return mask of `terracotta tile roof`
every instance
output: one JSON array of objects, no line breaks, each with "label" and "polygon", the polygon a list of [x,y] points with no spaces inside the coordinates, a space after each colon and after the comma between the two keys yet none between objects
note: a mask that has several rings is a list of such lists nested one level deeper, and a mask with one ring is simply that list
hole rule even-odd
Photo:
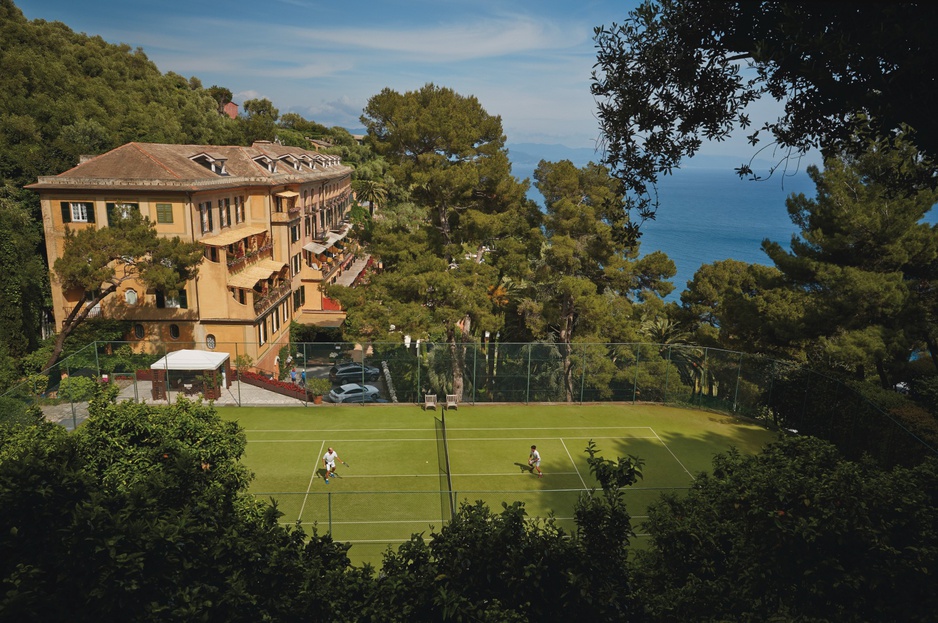
[{"label": "terracotta tile roof", "polygon": [[[223,188],[247,183],[266,185],[301,182],[351,173],[351,168],[340,164],[312,169],[304,165],[298,170],[283,162],[278,165],[276,172],[272,173],[254,159],[264,155],[275,161],[286,155],[314,157],[320,156],[314,151],[271,143],[259,142],[250,147],[235,146],[159,144],[158,143],[129,143],[87,160],[56,176],[40,177],[38,182],[26,187],[38,190],[87,187],[114,186],[129,188],[177,187],[188,190],[198,190],[215,187]],[[225,174],[213,171],[204,159],[192,160],[199,155],[209,155],[213,160],[224,160]]]}]

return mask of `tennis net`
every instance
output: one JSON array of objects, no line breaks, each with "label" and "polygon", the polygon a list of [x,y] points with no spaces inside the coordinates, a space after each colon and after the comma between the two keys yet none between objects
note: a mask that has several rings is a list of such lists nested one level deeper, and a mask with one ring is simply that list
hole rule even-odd
[{"label": "tennis net", "polygon": [[441,504],[441,510],[443,521],[446,522],[451,521],[455,511],[455,505],[447,444],[445,424],[445,411],[441,411],[441,416],[435,419],[438,456],[438,462],[440,478]]}]

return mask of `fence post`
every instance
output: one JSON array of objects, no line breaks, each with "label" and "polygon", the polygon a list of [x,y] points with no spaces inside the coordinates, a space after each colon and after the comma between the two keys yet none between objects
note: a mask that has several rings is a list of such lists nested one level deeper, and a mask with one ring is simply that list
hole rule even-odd
[{"label": "fence post", "polygon": [[740,382],[742,360],[743,358],[743,353],[739,352],[739,356],[737,374],[736,385],[734,393],[733,410],[734,412],[738,411],[738,394]]},{"label": "fence post", "polygon": [[671,364],[671,352],[672,346],[668,344],[668,352],[666,360],[666,370],[664,392],[663,398],[663,402],[667,403],[668,390],[669,384],[669,379]]},{"label": "fence post", "polygon": [[528,360],[526,386],[526,397],[525,404],[528,404],[530,401],[530,387],[531,365],[531,354],[533,349],[531,343],[528,343],[528,349],[529,353],[528,356]]},{"label": "fence post", "polygon": [[640,356],[640,345],[636,344],[635,355],[636,355],[635,362],[635,373],[633,383],[633,405],[636,401],[638,377]]},{"label": "fence post", "polygon": [[169,375],[167,353],[164,343],[162,350],[163,354],[165,379],[166,397],[167,404],[172,404],[171,399],[171,387]]},{"label": "fence post", "polygon": [[709,371],[708,364],[709,348],[705,348],[703,361],[701,365],[700,378],[700,386],[697,393],[697,406],[699,407],[702,405],[704,388],[707,382],[707,378]]},{"label": "fence post", "polygon": [[[587,364],[587,358],[584,352],[582,356],[582,363],[581,381],[580,402],[581,406],[583,403],[583,399],[585,388],[585,375]],[[585,343],[582,347],[585,351],[586,346]]]},{"label": "fence post", "polygon": [[239,343],[235,342],[235,357],[236,371],[238,374],[238,407],[242,406],[241,389],[242,380],[240,376],[240,371],[238,368],[237,363],[240,357],[238,348],[238,344]]},{"label": "fence post", "polygon": [[766,405],[765,405],[772,413],[772,421],[777,426],[779,425],[777,410],[772,409],[774,388],[774,382],[778,369],[775,360],[772,360],[769,377],[769,386],[767,394]]},{"label": "fence post", "polygon": [[96,372],[97,378],[100,382],[101,376],[101,370],[99,361],[98,357],[97,342],[95,339],[93,348],[94,348],[95,358]]},{"label": "fence post", "polygon": [[[69,399],[72,414],[73,422],[73,430],[77,429],[77,418],[75,408],[74,397]],[[66,363],[66,373],[69,378],[71,377],[69,368]]]},{"label": "fence post", "polygon": [[[473,405],[475,404],[477,381],[477,361],[478,349],[474,343],[473,346],[473,356],[472,391],[472,399],[471,401]],[[419,401],[419,395],[418,397],[418,403]]]}]

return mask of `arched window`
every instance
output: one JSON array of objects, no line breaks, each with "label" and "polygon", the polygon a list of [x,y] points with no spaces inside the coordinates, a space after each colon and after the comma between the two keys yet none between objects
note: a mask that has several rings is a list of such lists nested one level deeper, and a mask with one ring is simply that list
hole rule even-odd
[{"label": "arched window", "polygon": [[135,338],[140,339],[144,339],[145,333],[144,326],[139,323],[135,323],[133,329]]},{"label": "arched window", "polygon": [[127,304],[132,306],[137,304],[138,300],[138,296],[135,290],[131,288],[125,291],[125,300]]},{"label": "arched window", "polygon": [[214,335],[210,334],[206,336],[206,343],[207,347],[211,350],[214,350],[216,347],[216,339]]},{"label": "arched window", "polygon": [[175,324],[171,324],[169,328],[170,333],[170,337],[174,340],[180,338],[180,331],[179,326]]}]

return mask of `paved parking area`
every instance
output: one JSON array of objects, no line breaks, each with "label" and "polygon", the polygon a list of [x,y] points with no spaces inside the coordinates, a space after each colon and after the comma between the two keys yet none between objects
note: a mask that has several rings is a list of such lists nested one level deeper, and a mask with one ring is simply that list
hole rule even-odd
[{"label": "paved parking area", "polygon": [[[306,406],[313,407],[332,406],[327,397],[319,406],[310,402],[287,396],[239,381],[233,381],[230,387],[223,390],[221,397],[213,402],[220,406]],[[59,423],[71,431],[88,417],[88,403],[63,404],[43,406],[43,412],[47,420]],[[153,384],[149,381],[134,381],[123,386],[118,396],[118,401],[130,400],[136,402],[151,404],[166,404],[175,402],[180,392],[170,390],[168,400],[153,400],[151,391]],[[308,365],[306,369],[308,378],[328,378],[330,365]],[[387,388],[383,378],[366,384],[377,386],[382,396],[387,397]],[[199,396],[188,396],[193,400]]]},{"label": "paved parking area", "polygon": [[[244,383],[235,380],[230,387],[223,390],[221,397],[213,402],[220,406],[305,406],[315,407],[321,406]],[[72,403],[43,406],[43,412],[47,420],[58,423],[71,430],[88,418],[88,403]],[[150,404],[166,404],[175,402],[179,393],[174,391],[169,392],[168,400],[153,400],[151,392],[152,384],[148,381],[137,381],[122,388],[116,400],[121,401],[127,400]],[[192,400],[198,396],[190,396]],[[331,403],[323,402],[323,406]]]}]

